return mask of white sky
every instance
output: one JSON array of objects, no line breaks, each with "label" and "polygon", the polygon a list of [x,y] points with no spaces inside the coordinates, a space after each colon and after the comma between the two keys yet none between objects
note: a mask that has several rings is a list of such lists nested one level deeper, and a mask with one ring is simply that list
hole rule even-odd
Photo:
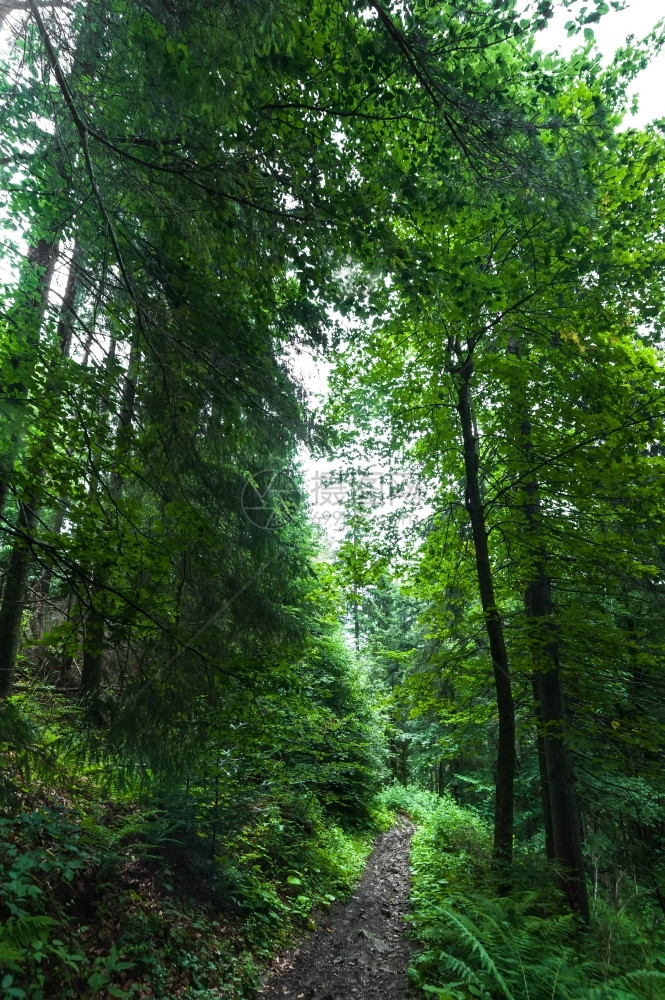
[{"label": "white sky", "polygon": [[[627,36],[632,34],[636,40],[643,38],[653,29],[657,22],[665,17],[665,2],[661,0],[628,0],[625,11],[613,11],[602,17],[599,23],[591,26],[594,32],[596,42],[605,62],[611,59],[618,48],[625,44]],[[665,52],[661,52],[648,68],[641,73],[631,91],[639,96],[639,113],[625,123],[630,126],[640,127],[656,118],[665,117]],[[539,46],[544,52],[558,48],[566,56],[585,42],[581,35],[568,38],[564,26],[571,18],[568,12],[559,10],[546,30],[541,33]]]}]

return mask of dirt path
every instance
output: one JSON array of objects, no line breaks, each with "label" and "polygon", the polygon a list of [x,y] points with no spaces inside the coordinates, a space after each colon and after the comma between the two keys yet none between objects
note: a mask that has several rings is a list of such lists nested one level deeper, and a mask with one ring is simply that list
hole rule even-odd
[{"label": "dirt path", "polygon": [[277,960],[270,976],[258,996],[267,1000],[401,1000],[406,1000],[408,992],[406,975],[409,957],[409,945],[405,938],[404,916],[408,909],[408,857],[413,825],[404,817],[391,830],[379,837],[356,892],[347,905],[337,907],[321,918],[316,932],[298,949]]}]

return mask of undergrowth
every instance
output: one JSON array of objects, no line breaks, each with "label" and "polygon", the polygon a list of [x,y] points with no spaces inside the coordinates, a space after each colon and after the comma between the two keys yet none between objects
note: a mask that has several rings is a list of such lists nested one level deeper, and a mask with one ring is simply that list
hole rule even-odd
[{"label": "undergrowth", "polygon": [[590,929],[584,928],[564,906],[551,869],[541,859],[525,854],[515,856],[513,888],[508,896],[497,896],[491,877],[491,832],[477,815],[447,797],[441,798],[426,792],[395,787],[382,794],[384,804],[407,811],[420,825],[412,841],[412,928],[419,950],[411,970],[412,982],[428,996],[454,1000],[665,1000],[665,932],[663,920],[646,893],[637,891],[617,909],[597,898]]},{"label": "undergrowth", "polygon": [[[4,798],[0,821],[0,1000],[89,1000],[109,997],[142,1000],[229,1000],[253,995],[268,958],[310,928],[316,912],[349,895],[361,874],[376,830],[387,822],[385,809],[356,826],[325,809],[313,793],[285,785],[247,793],[235,815],[216,811],[209,826],[177,805],[179,794],[160,788],[115,787],[94,769],[69,770],[42,731],[41,742],[23,726],[23,753],[16,753],[16,727],[10,727],[13,743],[0,735]],[[187,786],[181,800],[191,804],[191,788]]]}]

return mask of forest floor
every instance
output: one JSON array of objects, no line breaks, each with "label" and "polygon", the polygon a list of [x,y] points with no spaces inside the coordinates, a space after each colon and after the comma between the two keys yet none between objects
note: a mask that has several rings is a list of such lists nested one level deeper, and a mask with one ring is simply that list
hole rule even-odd
[{"label": "forest floor", "polygon": [[409,851],[414,825],[404,815],[393,828],[379,837],[356,892],[347,904],[338,906],[320,918],[316,932],[299,947],[276,959],[258,996],[269,1000],[403,1000],[409,996],[407,978],[410,950],[404,918],[408,911],[409,889]]}]

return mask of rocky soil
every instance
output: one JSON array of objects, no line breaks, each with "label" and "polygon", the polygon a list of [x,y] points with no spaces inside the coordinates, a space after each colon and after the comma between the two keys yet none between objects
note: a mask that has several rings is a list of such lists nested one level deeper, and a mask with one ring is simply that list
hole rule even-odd
[{"label": "rocky soil", "polygon": [[267,1000],[406,1000],[409,995],[407,980],[409,953],[404,917],[408,910],[409,873],[408,866],[409,849],[413,826],[404,816],[391,830],[379,837],[356,892],[346,906],[338,906],[320,918],[317,930],[297,949],[277,959],[258,996]]}]

